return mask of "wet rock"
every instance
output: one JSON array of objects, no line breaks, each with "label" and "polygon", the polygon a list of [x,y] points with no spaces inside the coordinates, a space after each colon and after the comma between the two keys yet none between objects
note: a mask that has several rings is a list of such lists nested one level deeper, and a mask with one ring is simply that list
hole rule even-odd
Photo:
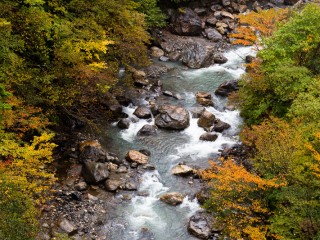
[{"label": "wet rock", "polygon": [[106,190],[109,191],[115,191],[120,188],[120,186],[124,183],[120,180],[109,179],[105,181],[104,185]]},{"label": "wet rock", "polygon": [[203,107],[194,107],[190,109],[191,114],[193,118],[199,118],[201,115],[205,110],[205,108]]},{"label": "wet rock", "polygon": [[163,62],[167,62],[171,60],[169,58],[165,56],[161,56],[160,58],[159,56],[159,60]]},{"label": "wet rock", "polygon": [[229,80],[231,81],[226,81],[221,84],[217,89],[215,92],[216,95],[224,96],[225,97],[229,95],[232,92],[239,90],[239,88],[237,80]]},{"label": "wet rock", "polygon": [[205,217],[199,214],[198,214],[191,217],[188,224],[188,231],[193,235],[201,239],[209,239],[210,234],[211,232],[208,221]]},{"label": "wet rock", "polygon": [[160,200],[170,205],[176,206],[177,205],[182,203],[183,201],[184,196],[180,193],[176,192],[169,192],[171,193],[167,193],[160,196]]},{"label": "wet rock", "polygon": [[134,150],[131,150],[127,153],[126,158],[127,160],[138,164],[144,164],[148,163],[149,159],[149,157],[145,155],[138,151]]},{"label": "wet rock", "polygon": [[143,169],[150,170],[154,170],[157,168],[153,165],[151,164],[147,164],[143,166]]},{"label": "wet rock", "polygon": [[147,125],[145,125],[138,131],[137,135],[140,136],[149,136],[156,135],[157,133],[157,127],[153,125],[145,124]]},{"label": "wet rock", "polygon": [[214,57],[214,62],[219,64],[223,64],[227,62],[228,60],[224,55],[219,53],[220,54],[215,54]]},{"label": "wet rock", "polygon": [[173,97],[174,97],[174,94],[170,91],[166,91],[168,90],[162,92],[162,94],[166,96]]},{"label": "wet rock", "polygon": [[210,190],[208,186],[206,186],[202,188],[195,194],[197,195],[195,195],[198,200],[198,201],[202,206],[210,197]]},{"label": "wet rock", "polygon": [[89,183],[96,184],[106,179],[109,175],[108,167],[108,163],[102,163],[90,161],[84,163],[82,174],[86,182]]},{"label": "wet rock", "polygon": [[171,171],[172,174],[175,175],[185,176],[189,175],[193,173],[194,169],[186,165],[178,165],[174,167],[173,167]]},{"label": "wet rock", "polygon": [[83,182],[80,182],[75,185],[75,189],[79,191],[85,191],[88,187],[87,183],[82,181]]},{"label": "wet rock", "polygon": [[60,229],[64,231],[66,233],[70,235],[71,235],[77,232],[77,229],[74,224],[66,219],[62,219],[59,223],[59,225]]},{"label": "wet rock", "polygon": [[213,41],[216,42],[222,40],[223,36],[222,38],[221,32],[220,34],[216,29],[212,28],[206,28],[205,31],[205,33],[208,39]]},{"label": "wet rock", "polygon": [[117,126],[121,129],[128,129],[130,125],[131,121],[129,120],[131,119],[125,118],[122,119],[121,118],[117,124]]},{"label": "wet rock", "polygon": [[149,150],[145,149],[140,149],[139,152],[145,155],[150,157],[151,156],[151,152]]},{"label": "wet rock", "polygon": [[208,106],[212,106],[214,105],[212,99],[211,94],[206,92],[198,92],[197,94],[196,92],[196,97],[197,103],[201,104],[199,105]]},{"label": "wet rock", "polygon": [[218,137],[218,135],[214,133],[210,132],[207,132],[205,133],[200,136],[200,140],[205,141],[216,141],[216,140]]},{"label": "wet rock", "polygon": [[171,19],[172,25],[172,29],[173,33],[175,33],[179,35],[192,36],[196,36],[201,34],[202,27],[201,24],[201,20],[200,18],[192,9],[188,8],[184,8],[183,11],[180,11],[173,15]]},{"label": "wet rock", "polygon": [[94,161],[98,161],[105,162],[106,160],[106,153],[103,149],[100,143],[96,140],[88,140],[79,144],[79,148],[80,152],[79,159],[80,162]]},{"label": "wet rock", "polygon": [[197,123],[198,123],[198,126],[203,128],[207,128],[211,127],[214,123],[215,119],[215,116],[211,113],[207,111],[204,111],[200,117]]},{"label": "wet rock", "polygon": [[247,55],[245,58],[245,62],[247,63],[251,63],[255,58],[255,57],[251,55]]},{"label": "wet rock", "polygon": [[[213,50],[209,47],[205,46],[198,42],[194,42],[185,47],[184,51],[181,54],[179,59],[187,66],[190,68],[199,68],[204,67],[212,64],[213,62],[212,56],[213,54]],[[216,36],[217,35],[212,36],[212,41]]]},{"label": "wet rock", "polygon": [[164,51],[161,49],[155,46],[154,46],[150,48],[151,52],[151,56],[154,57],[158,58],[164,56]]},{"label": "wet rock", "polygon": [[155,119],[155,123],[158,127],[178,130],[182,130],[186,128],[190,125],[190,119],[188,111],[182,107],[170,105],[165,105],[160,107],[159,108],[159,113],[156,117]]},{"label": "wet rock", "polygon": [[139,118],[146,119],[151,118],[151,112],[149,108],[142,106],[139,107],[135,110],[133,114]]},{"label": "wet rock", "polygon": [[227,123],[220,120],[221,119],[216,119],[214,123],[213,130],[213,131],[217,132],[221,132],[220,133],[227,129],[228,129],[232,126],[231,125]]}]

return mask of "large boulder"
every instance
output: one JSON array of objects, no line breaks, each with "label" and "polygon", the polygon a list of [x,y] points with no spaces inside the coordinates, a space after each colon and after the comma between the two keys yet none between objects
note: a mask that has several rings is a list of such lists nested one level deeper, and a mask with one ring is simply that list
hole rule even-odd
[{"label": "large boulder", "polygon": [[174,35],[168,34],[170,33],[165,33],[167,41],[160,43],[163,50],[168,53],[168,57],[173,61],[181,61],[190,68],[195,68],[208,67],[214,63],[213,59],[213,55],[216,51],[216,45],[215,43],[199,37],[184,38]]},{"label": "large boulder", "polygon": [[137,163],[138,164],[144,164],[148,163],[149,159],[149,157],[145,155],[138,151],[134,150],[131,150],[127,153],[126,158],[127,160],[133,162]]},{"label": "large boulder", "polygon": [[122,118],[122,120],[121,118],[117,124],[117,126],[121,129],[128,129],[130,125],[131,122],[130,119],[126,118]]},{"label": "large boulder", "polygon": [[215,118],[214,114],[210,113],[212,112],[204,111],[200,117],[197,123],[198,123],[198,126],[204,128],[208,128],[212,126],[213,125],[216,118]]},{"label": "large boulder", "polygon": [[211,48],[203,45],[200,43],[195,42],[186,46],[181,55],[180,59],[184,64],[190,68],[198,68],[205,67],[210,65],[214,62],[213,57],[213,52]]},{"label": "large boulder", "polygon": [[190,233],[198,238],[203,239],[209,239],[209,237],[211,233],[210,224],[207,219],[207,218],[203,216],[200,214],[196,214],[190,218],[188,225],[188,230]]},{"label": "large boulder", "polygon": [[167,193],[160,196],[160,200],[170,205],[176,206],[177,205],[182,203],[183,201],[184,196],[180,193],[176,192],[169,192],[171,193]]},{"label": "large boulder", "polygon": [[80,151],[79,160],[81,162],[93,161],[98,162],[96,161],[105,162],[106,160],[106,152],[102,147],[100,143],[96,140],[87,140],[79,144],[79,149]]},{"label": "large boulder", "polygon": [[192,174],[193,174],[194,170],[194,169],[186,165],[181,164],[180,166],[180,164],[172,168],[171,172],[173,175],[186,176]]},{"label": "large boulder", "polygon": [[217,54],[215,54],[214,57],[214,62],[219,64],[223,64],[227,62],[228,60],[223,54],[219,53]]},{"label": "large boulder", "polygon": [[108,178],[109,174],[109,169],[108,171],[109,165],[108,163],[102,163],[90,161],[84,163],[84,166],[82,170],[82,175],[87,183],[97,184],[98,183]]},{"label": "large boulder", "polygon": [[157,133],[157,127],[153,125],[145,124],[147,125],[145,125],[138,131],[137,135],[140,136],[149,136],[156,135]]},{"label": "large boulder", "polygon": [[139,106],[141,107],[137,107],[133,113],[133,114],[139,118],[146,119],[151,118],[151,112],[149,108],[144,106]]},{"label": "large boulder", "polygon": [[171,19],[172,25],[172,29],[173,33],[175,33],[179,35],[193,36],[197,36],[201,34],[202,28],[201,20],[200,18],[192,9],[188,8],[184,8],[182,11],[178,11],[177,13],[173,15]]},{"label": "large boulder", "polygon": [[189,112],[184,108],[177,106],[169,105],[165,105],[158,108],[159,113],[155,119],[155,123],[158,127],[178,130],[182,130],[186,128],[190,125],[190,121]]},{"label": "large boulder", "polygon": [[215,92],[216,95],[224,96],[225,97],[229,95],[232,92],[239,90],[239,88],[237,80],[228,80],[230,81],[226,81],[219,85],[219,86]]},{"label": "large boulder", "polygon": [[216,119],[214,123],[213,130],[213,131],[218,132],[223,132],[225,130],[230,128],[231,126],[231,125],[227,123],[220,120],[221,119]]}]

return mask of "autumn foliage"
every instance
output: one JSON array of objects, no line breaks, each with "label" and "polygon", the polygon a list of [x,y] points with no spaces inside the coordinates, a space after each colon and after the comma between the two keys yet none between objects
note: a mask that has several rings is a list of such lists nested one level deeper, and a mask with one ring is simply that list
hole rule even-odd
[{"label": "autumn foliage", "polygon": [[288,18],[289,10],[287,9],[277,9],[273,8],[268,10],[262,10],[258,12],[251,11],[250,13],[246,14],[239,15],[239,26],[236,28],[235,33],[231,33],[229,36],[236,39],[231,43],[235,44],[248,45],[252,45],[258,43],[260,38],[270,37],[277,27],[279,23],[283,21]]},{"label": "autumn foliage", "polygon": [[286,184],[278,179],[264,179],[255,174],[249,172],[242,166],[235,163],[231,158],[227,160],[222,160],[221,164],[211,161],[210,163],[211,167],[202,173],[202,177],[209,181],[209,186],[213,189],[210,193],[210,199],[206,202],[205,207],[217,215],[217,225],[223,228],[225,233],[227,233],[230,237],[238,239],[242,238],[249,239],[265,239],[267,231],[267,227],[266,223],[269,215],[271,214],[268,208],[266,198],[265,200],[266,193],[272,189],[278,188]]}]

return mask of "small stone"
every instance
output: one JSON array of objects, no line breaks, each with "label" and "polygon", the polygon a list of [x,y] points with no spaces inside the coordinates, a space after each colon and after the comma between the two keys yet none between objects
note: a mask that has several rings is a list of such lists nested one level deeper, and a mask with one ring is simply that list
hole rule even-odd
[{"label": "small stone", "polygon": [[154,57],[158,58],[163,56],[164,55],[164,51],[161,49],[155,46],[151,47],[151,56]]},{"label": "small stone", "polygon": [[98,199],[99,198],[90,194],[86,195],[88,196],[89,201],[97,201]]},{"label": "small stone", "polygon": [[72,223],[66,219],[64,219],[60,221],[59,225],[60,229],[64,231],[65,232],[70,235],[76,232],[77,230],[77,228],[72,224],[74,223]]},{"label": "small stone", "polygon": [[75,189],[79,191],[83,191],[87,189],[88,186],[86,182],[82,181],[84,182],[80,182],[75,185]]},{"label": "small stone", "polygon": [[107,191],[115,191],[122,185],[122,181],[118,180],[109,179],[105,181],[105,184],[104,184]]}]

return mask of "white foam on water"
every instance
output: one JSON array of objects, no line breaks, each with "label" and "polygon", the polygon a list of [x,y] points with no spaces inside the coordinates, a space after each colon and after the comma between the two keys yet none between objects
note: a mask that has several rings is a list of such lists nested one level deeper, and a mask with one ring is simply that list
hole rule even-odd
[{"label": "white foam on water", "polygon": [[[151,125],[154,124],[154,120],[153,117],[151,122],[145,119],[140,119],[136,122],[131,122],[128,129],[122,130],[121,129],[120,134],[121,138],[129,142],[133,142],[138,132],[144,125],[149,124]],[[129,107],[123,107],[123,112],[127,114],[128,114],[129,118],[138,118],[132,114],[135,111],[136,107],[133,108]]]},{"label": "white foam on water", "polygon": [[[200,136],[205,132],[203,128],[199,127],[197,123],[199,119],[195,118],[190,118],[190,126],[180,133],[185,134],[189,136],[189,142],[180,146],[176,148],[178,155],[183,156],[187,155],[201,157],[207,157],[214,153],[218,153],[218,151],[222,146],[223,144],[232,145],[236,143],[236,139],[226,136],[220,133],[216,133],[218,136],[217,140],[213,142],[199,140]],[[234,132],[238,131],[238,121],[240,121],[240,117],[238,116],[237,112],[234,113],[231,111],[220,112],[215,109],[210,107],[206,109],[216,115],[216,117],[232,125],[230,131],[234,131]]]},{"label": "white foam on water", "polygon": [[187,195],[183,200],[183,201],[180,205],[179,207],[182,208],[187,208],[189,209],[188,216],[189,217],[191,216],[198,211],[202,209],[201,208],[198,202],[197,198],[195,198],[192,200],[191,201]]},{"label": "white foam on water", "polygon": [[147,225],[151,225],[155,228],[165,228],[166,224],[157,213],[154,208],[158,200],[160,195],[166,192],[169,189],[163,185],[160,181],[160,176],[157,170],[152,172],[147,172],[142,175],[143,182],[141,184],[138,191],[147,191],[149,195],[145,197],[143,196],[137,196],[132,199],[133,210],[129,217],[131,224],[134,228],[139,229]]}]

